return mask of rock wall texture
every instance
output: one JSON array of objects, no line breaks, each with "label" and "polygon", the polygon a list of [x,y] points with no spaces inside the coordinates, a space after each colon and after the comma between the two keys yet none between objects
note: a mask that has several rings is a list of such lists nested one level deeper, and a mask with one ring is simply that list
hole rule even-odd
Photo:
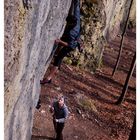
[{"label": "rock wall texture", "polygon": [[[81,25],[82,29],[81,34],[81,38],[84,42],[85,50],[82,54],[78,52],[78,50],[71,54],[71,58],[68,58],[65,60],[67,64],[68,63],[79,66],[81,68],[83,68],[90,71],[95,71],[102,63],[102,57],[103,51],[105,46],[109,44],[107,43],[112,40],[117,36],[115,35],[121,34],[122,29],[123,31],[125,21],[126,21],[128,10],[129,9],[131,0],[81,0]],[[132,6],[129,20],[135,25],[136,13],[136,7],[135,0],[133,0],[133,4]]]},{"label": "rock wall texture", "polygon": [[23,8],[22,1],[15,0],[11,1],[7,0],[5,2],[5,49],[4,53],[5,65],[4,75],[5,81],[5,96],[4,94],[5,102],[5,136],[5,140],[28,140],[31,138],[32,124],[32,120],[34,112],[35,106],[37,102],[40,92],[40,79],[42,79],[51,59],[51,52],[52,54],[54,40],[62,35],[64,29],[65,19],[67,16],[68,12],[71,2],[71,0],[37,0],[32,1],[32,9],[26,10]]},{"label": "rock wall texture", "polygon": [[[66,17],[67,17],[71,2],[71,0],[37,0],[31,1],[31,6],[28,11],[23,8],[22,1],[15,0],[11,1],[9,0],[5,0],[5,40],[4,55],[5,63],[4,61],[5,96],[4,94],[5,102],[4,106],[5,108],[5,140],[29,140],[31,136],[33,116],[35,108],[40,92],[40,86],[39,81],[43,78],[44,74],[47,69],[52,58],[53,46],[55,39],[60,37],[63,33],[65,22]],[[76,56],[71,58],[71,62],[77,65],[90,70],[94,71],[96,67],[100,65],[101,61],[102,55],[104,48],[108,41],[115,37],[120,31],[123,27],[123,24],[126,18],[127,11],[130,4],[130,0],[81,0],[81,26],[82,28],[81,37],[84,42],[85,50],[83,54],[81,54],[77,51],[72,55]],[[134,3],[131,14],[131,21],[135,21],[135,3]]]}]

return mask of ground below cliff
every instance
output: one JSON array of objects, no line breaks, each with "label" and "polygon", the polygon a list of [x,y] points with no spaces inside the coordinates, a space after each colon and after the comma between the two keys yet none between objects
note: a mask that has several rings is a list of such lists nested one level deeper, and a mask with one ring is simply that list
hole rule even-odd
[{"label": "ground below cliff", "polygon": [[[32,136],[32,140],[45,140],[52,139],[55,135],[53,127],[52,118],[51,114],[49,112],[49,105],[52,99],[54,99],[59,93],[63,93],[66,98],[66,103],[69,108],[70,114],[64,130],[63,132],[65,140],[127,140],[131,129],[134,116],[135,112],[136,96],[135,90],[136,90],[135,79],[136,75],[134,71],[134,73],[129,84],[129,88],[123,104],[118,106],[113,104],[118,98],[121,93],[121,91],[131,64],[135,49],[135,32],[129,31],[125,34],[125,39],[123,51],[120,64],[118,69],[113,79],[111,76],[112,71],[114,67],[118,52],[119,48],[120,37],[119,36],[107,47],[105,49],[103,57],[103,65],[101,69],[96,71],[96,73],[94,74],[81,70],[75,67],[62,64],[61,70],[51,84],[46,84],[41,87],[41,96],[40,96],[42,104],[41,108],[38,110],[36,109],[34,117],[34,122]],[[48,74],[49,70],[48,71],[45,76]]]}]

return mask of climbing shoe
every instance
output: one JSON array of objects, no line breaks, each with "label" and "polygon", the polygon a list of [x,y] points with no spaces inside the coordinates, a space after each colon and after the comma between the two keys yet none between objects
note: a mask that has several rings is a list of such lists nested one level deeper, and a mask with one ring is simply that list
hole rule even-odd
[{"label": "climbing shoe", "polygon": [[51,79],[49,80],[40,80],[40,84],[42,84],[51,83]]},{"label": "climbing shoe", "polygon": [[37,104],[36,109],[40,109],[41,105],[41,100],[39,99]]}]

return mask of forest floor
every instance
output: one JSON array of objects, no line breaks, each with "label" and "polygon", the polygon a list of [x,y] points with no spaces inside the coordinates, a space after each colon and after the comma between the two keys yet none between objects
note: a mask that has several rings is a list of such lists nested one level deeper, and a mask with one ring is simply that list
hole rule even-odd
[{"label": "forest floor", "polygon": [[[135,32],[128,31],[125,37],[124,45],[120,63],[118,69],[115,74],[113,78],[111,76],[116,60],[118,54],[120,39],[119,35],[109,46],[108,45],[105,49],[103,56],[103,64],[102,68],[96,71],[95,74],[85,71],[73,66],[62,64],[61,70],[53,80],[51,84],[42,85],[40,98],[41,100],[41,108],[35,111],[33,129],[32,136],[32,140],[50,140],[54,138],[55,134],[52,121],[52,116],[49,112],[49,106],[52,100],[59,94],[64,94],[67,106],[68,106],[70,113],[63,132],[64,140],[127,140],[131,130],[134,118],[136,106],[136,72],[134,72],[129,83],[129,87],[125,99],[121,105],[115,105],[114,103],[116,102],[120,95],[128,72],[135,52],[136,38]],[[49,72],[44,76],[46,77]]]}]

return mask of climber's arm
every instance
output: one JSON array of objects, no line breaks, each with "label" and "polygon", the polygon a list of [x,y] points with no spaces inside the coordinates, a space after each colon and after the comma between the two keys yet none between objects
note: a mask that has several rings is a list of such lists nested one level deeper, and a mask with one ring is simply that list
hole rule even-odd
[{"label": "climber's arm", "polygon": [[65,47],[69,47],[74,48],[78,45],[77,44],[75,40],[75,39],[77,35],[78,34],[71,34],[73,35],[69,36],[68,42],[63,41],[59,39],[57,39],[56,38],[55,43],[61,45]]},{"label": "climber's arm", "polygon": [[59,44],[63,46],[66,47],[68,46],[68,43],[63,41],[59,39],[58,39],[54,41],[56,42],[54,43]]}]

